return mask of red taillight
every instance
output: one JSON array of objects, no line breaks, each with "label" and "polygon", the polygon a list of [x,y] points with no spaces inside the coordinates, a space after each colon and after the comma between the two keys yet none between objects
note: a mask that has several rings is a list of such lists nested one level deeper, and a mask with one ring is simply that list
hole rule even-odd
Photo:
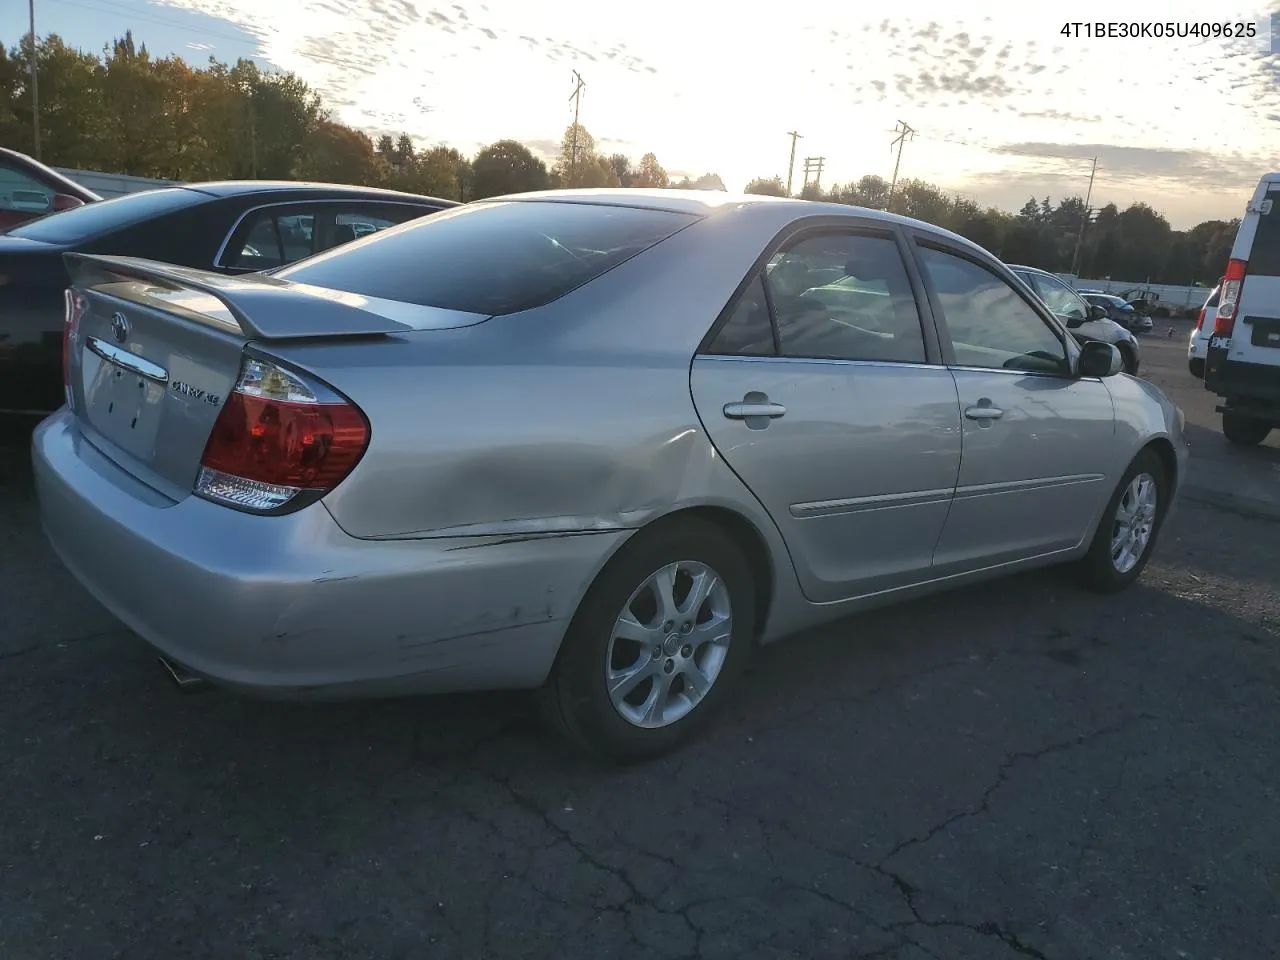
[{"label": "red taillight", "polygon": [[74,410],[74,392],[72,386],[72,361],[75,345],[78,340],[79,325],[87,308],[87,298],[73,289],[69,288],[64,293],[64,326],[62,338],[62,377],[66,402]]},{"label": "red taillight", "polygon": [[195,490],[208,499],[262,512],[277,510],[305,492],[320,495],[336,487],[357,464],[368,446],[370,431],[365,417],[353,404],[321,387],[266,361],[247,359],[235,388],[222,407],[206,445]]},{"label": "red taillight", "polygon": [[1233,330],[1238,301],[1247,270],[1247,261],[1232,258],[1228,263],[1225,275],[1221,284],[1220,299],[1215,320],[1214,335],[1229,336]]},{"label": "red taillight", "polygon": [[1203,306],[1199,312],[1197,322],[1195,326],[1195,331],[1198,332],[1202,329],[1204,323],[1206,312],[1206,308]]}]

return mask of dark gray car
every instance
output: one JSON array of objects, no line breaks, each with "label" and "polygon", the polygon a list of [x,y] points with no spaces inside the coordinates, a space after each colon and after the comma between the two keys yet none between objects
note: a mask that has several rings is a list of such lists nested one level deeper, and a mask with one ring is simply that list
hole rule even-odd
[{"label": "dark gray car", "polygon": [[1121,351],[1126,373],[1136,376],[1140,363],[1139,343],[1132,331],[1108,318],[1105,308],[1090,303],[1061,279],[1042,269],[1021,265],[1009,265],[1009,269],[1033,291],[1064,323],[1076,339],[1081,343],[1091,340],[1111,343]]}]

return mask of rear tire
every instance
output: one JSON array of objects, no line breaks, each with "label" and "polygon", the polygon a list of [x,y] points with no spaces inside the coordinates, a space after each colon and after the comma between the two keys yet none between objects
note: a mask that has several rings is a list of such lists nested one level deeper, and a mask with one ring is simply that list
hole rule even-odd
[{"label": "rear tire", "polygon": [[1152,553],[1166,513],[1170,486],[1162,460],[1149,448],[1139,454],[1122,477],[1100,520],[1088,553],[1076,564],[1076,572],[1083,585],[1098,592],[1110,593],[1125,589],[1140,576]]},{"label": "rear tire", "polygon": [[597,756],[624,763],[642,761],[670,751],[693,736],[732,695],[740,681],[755,642],[755,582],[740,548],[720,527],[701,519],[681,519],[652,526],[635,534],[597,577],[575,613],[550,676],[537,697],[548,722],[576,745]]},{"label": "rear tire", "polygon": [[1225,412],[1222,416],[1222,431],[1227,440],[1233,444],[1247,446],[1256,446],[1262,443],[1268,436],[1272,428],[1268,422]]},{"label": "rear tire", "polygon": [[1203,358],[1191,358],[1189,361],[1189,369],[1191,374],[1197,378],[1203,379],[1205,362]]}]

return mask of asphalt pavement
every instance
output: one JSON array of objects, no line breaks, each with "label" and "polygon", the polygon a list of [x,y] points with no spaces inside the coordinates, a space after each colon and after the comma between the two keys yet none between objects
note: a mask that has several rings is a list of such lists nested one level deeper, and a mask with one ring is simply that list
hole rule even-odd
[{"label": "asphalt pavement", "polygon": [[1239,452],[1215,441],[1212,400],[1185,371],[1185,341],[1144,338],[1144,370],[1187,407],[1196,461],[1224,463],[1174,515],[1141,582],[1119,597],[1089,595],[1047,570],[852,619],[765,649],[738,700],[704,739],[664,761],[622,770],[586,763],[540,730],[524,696],[477,696],[332,706],[279,705],[174,689],[144,645],[93,602],[58,565],[37,528],[26,456],[20,446],[0,453],[0,951],[5,960],[192,958],[791,958],[1201,960],[1272,957],[1280,940],[1280,599],[1280,528],[1260,506],[1230,500],[1226,470],[1262,482],[1280,461],[1278,447]]}]

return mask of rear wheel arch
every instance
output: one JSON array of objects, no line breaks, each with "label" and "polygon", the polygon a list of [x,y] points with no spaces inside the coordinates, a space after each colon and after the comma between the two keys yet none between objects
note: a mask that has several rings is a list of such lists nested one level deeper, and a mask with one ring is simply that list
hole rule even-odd
[{"label": "rear wheel arch", "polygon": [[752,576],[755,599],[755,631],[758,638],[764,631],[775,594],[776,571],[771,560],[766,540],[755,523],[736,510],[717,505],[693,505],[679,508],[652,520],[638,530],[637,534],[660,527],[677,526],[688,519],[697,519],[715,526],[730,537],[741,548]]}]

